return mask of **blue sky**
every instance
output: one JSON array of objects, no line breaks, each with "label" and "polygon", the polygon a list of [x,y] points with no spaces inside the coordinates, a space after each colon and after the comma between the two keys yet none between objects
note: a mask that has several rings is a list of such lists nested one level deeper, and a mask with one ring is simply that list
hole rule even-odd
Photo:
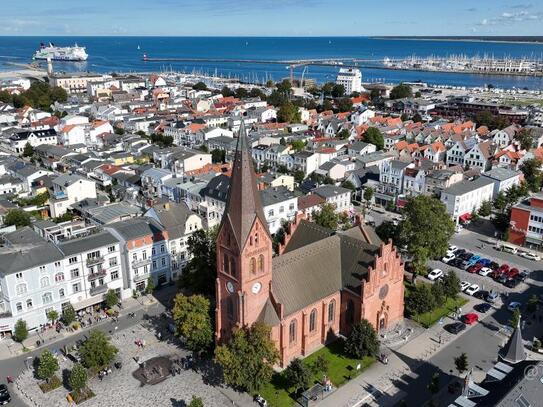
[{"label": "blue sky", "polygon": [[2,0],[0,7],[0,35],[139,35],[222,36],[235,35],[248,36],[415,35],[543,35],[543,0],[432,0],[225,0]]}]

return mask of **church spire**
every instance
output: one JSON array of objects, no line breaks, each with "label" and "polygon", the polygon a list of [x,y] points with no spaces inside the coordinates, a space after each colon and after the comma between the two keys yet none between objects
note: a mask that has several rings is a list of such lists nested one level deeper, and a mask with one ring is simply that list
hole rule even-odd
[{"label": "church spire", "polygon": [[249,143],[247,139],[245,124],[242,119],[238,136],[230,183],[229,193],[222,222],[229,221],[237,242],[240,249],[244,246],[250,231],[256,218],[259,218],[263,226],[267,233],[267,223],[265,218],[261,201],[260,194],[257,188],[256,177],[253,166],[253,161],[249,149]]}]

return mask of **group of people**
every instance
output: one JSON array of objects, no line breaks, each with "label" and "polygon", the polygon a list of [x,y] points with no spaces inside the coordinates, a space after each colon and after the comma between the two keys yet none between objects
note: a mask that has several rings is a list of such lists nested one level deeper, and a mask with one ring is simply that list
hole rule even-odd
[{"label": "group of people", "polygon": [[99,370],[98,376],[100,380],[101,381],[102,381],[104,377],[111,374],[112,372],[111,368],[107,367],[109,368],[104,369],[100,371]]},{"label": "group of people", "polygon": [[141,339],[136,339],[134,343],[138,346],[138,348],[144,349],[145,347],[145,340]]}]

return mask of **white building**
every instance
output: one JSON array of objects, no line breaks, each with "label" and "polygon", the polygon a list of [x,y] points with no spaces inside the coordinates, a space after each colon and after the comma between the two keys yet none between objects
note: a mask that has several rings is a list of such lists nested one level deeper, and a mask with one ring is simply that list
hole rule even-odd
[{"label": "white building", "polygon": [[352,191],[346,188],[329,185],[324,185],[313,190],[312,193],[317,195],[324,199],[326,203],[334,205],[338,213],[349,211],[352,208],[351,203],[351,195]]},{"label": "white building", "polygon": [[90,198],[96,198],[96,186],[95,182],[77,175],[69,174],[63,174],[52,181],[52,189],[49,200],[51,216],[55,218],[64,215],[71,205],[82,200]]},{"label": "white building", "polygon": [[337,76],[336,80],[336,84],[343,85],[345,89],[345,94],[349,95],[354,92],[361,92],[363,89],[361,83],[362,79],[362,75],[360,69],[348,68],[341,68]]},{"label": "white building", "polygon": [[45,144],[56,145],[58,144],[57,134],[54,129],[44,129],[42,130],[32,130],[22,131],[12,134],[9,138],[9,144],[11,149],[18,154],[22,154],[27,143],[34,147]]},{"label": "white building", "polygon": [[446,206],[447,211],[452,217],[455,222],[464,221],[469,220],[471,213],[479,209],[483,201],[489,201],[493,199],[494,181],[485,177],[480,177],[472,181],[463,181],[455,184],[448,188],[444,189],[441,193],[441,200]]},{"label": "white building", "polygon": [[517,171],[501,167],[496,167],[485,173],[481,176],[489,179],[493,181],[494,185],[493,195],[493,199],[495,199],[499,192],[505,192],[513,186],[519,186],[524,177],[521,171]]},{"label": "white building", "polygon": [[281,228],[283,223],[294,220],[295,217],[298,210],[298,197],[286,187],[282,187],[273,187],[261,191],[261,199],[265,216],[270,234],[274,234]]}]

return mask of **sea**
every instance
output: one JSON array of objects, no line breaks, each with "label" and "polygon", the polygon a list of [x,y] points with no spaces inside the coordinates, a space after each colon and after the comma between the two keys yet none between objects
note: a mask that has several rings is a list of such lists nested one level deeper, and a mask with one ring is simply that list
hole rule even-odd
[{"label": "sea", "polygon": [[[90,58],[85,62],[54,62],[54,69],[58,72],[74,72],[129,73],[173,71],[229,77],[248,82],[264,82],[269,79],[279,80],[290,76],[288,64],[272,64],[265,61],[349,58],[380,60],[386,57],[395,58],[462,55],[522,58],[543,58],[543,43],[501,42],[454,40],[401,39],[358,37],[128,37],[115,36],[77,37],[15,37],[1,36],[0,41],[0,70],[7,71],[17,69],[17,64],[32,63],[32,56],[42,42],[51,42],[59,46],[67,46],[75,44],[86,47]],[[433,85],[476,87],[491,84],[496,87],[508,89],[519,88],[534,90],[543,90],[543,78],[512,76],[389,70],[369,67],[362,69],[363,81],[392,83],[421,81]],[[302,66],[294,68],[294,77],[299,78],[304,74],[305,78],[313,79],[318,83],[334,80],[340,66]],[[259,63],[183,61],[179,62],[152,62],[143,60],[144,53],[151,58],[179,58],[250,59],[264,62]]]}]

